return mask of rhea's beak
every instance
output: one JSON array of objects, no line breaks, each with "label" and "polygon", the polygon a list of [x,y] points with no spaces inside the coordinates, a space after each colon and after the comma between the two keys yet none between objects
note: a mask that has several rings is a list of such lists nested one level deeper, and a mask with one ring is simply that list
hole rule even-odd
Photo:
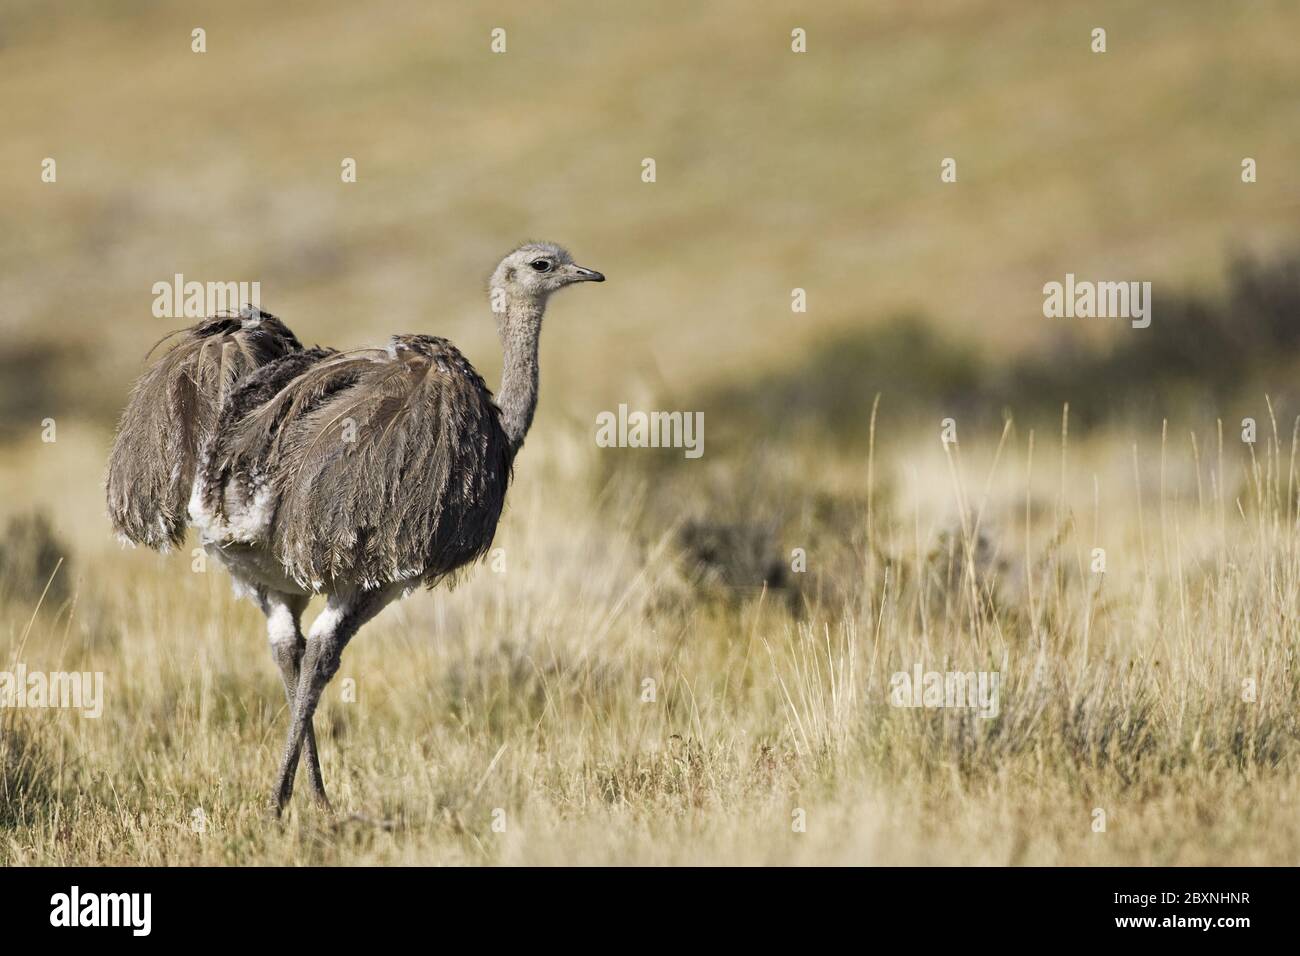
[{"label": "rhea's beak", "polygon": [[575,265],[569,267],[573,282],[588,281],[601,282],[605,281],[605,276],[600,272]]}]

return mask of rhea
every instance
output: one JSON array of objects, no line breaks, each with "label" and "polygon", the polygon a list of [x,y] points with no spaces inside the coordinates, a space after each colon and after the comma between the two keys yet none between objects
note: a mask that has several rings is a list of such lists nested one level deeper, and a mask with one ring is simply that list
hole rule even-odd
[{"label": "rhea", "polygon": [[[502,383],[496,400],[474,368],[448,339],[418,334],[395,334],[385,347],[342,351],[304,347],[278,318],[248,306],[237,316],[211,318],[189,329],[145,371],[133,388],[112,446],[106,480],[109,515],[120,537],[161,550],[183,543],[188,523],[196,525],[202,546],[229,569],[237,593],[252,598],[265,614],[271,652],[283,679],[290,723],[270,806],[279,814],[291,798],[298,764],[304,759],[311,795],[328,808],[312,717],[350,639],[386,605],[422,586],[433,588],[480,558],[490,549],[518,453],[533,421],[539,389],[538,350],[544,312],[552,293],[579,282],[604,281],[602,273],[576,265],[565,249],[550,243],[528,243],[507,254],[493,273],[488,286],[504,355]],[[327,603],[304,638],[300,619],[312,595],[324,594]]]}]

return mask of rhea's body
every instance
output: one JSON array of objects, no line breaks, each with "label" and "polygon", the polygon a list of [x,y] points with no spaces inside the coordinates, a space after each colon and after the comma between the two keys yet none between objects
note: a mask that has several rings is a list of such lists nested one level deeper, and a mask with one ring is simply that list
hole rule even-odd
[{"label": "rhea's body", "polygon": [[[349,350],[306,349],[278,318],[253,309],[191,327],[145,372],[132,391],[110,457],[107,479],[108,511],[121,537],[159,549],[183,542],[187,523],[196,525],[202,544],[228,568],[240,592],[254,599],[266,614],[273,657],[281,669],[292,720],[273,804],[278,812],[289,799],[301,750],[306,747],[309,782],[318,801],[325,802],[311,719],[324,686],[337,669],[342,649],[360,627],[391,601],[422,585],[434,586],[487,553],[500,518],[515,459],[533,419],[538,391],[538,345],[544,309],[552,292],[579,281],[604,281],[601,274],[575,265],[563,248],[546,243],[528,243],[502,259],[490,282],[504,356],[503,385],[497,400],[466,358],[446,339],[418,334],[395,334],[385,347]],[[310,595],[326,594],[328,603],[304,639],[299,622]]]},{"label": "rhea's body", "polygon": [[482,555],[490,544],[503,507],[514,455],[492,395],[480,376],[449,341],[428,336],[399,335],[385,348],[342,353],[316,349],[287,354],[246,376],[223,405],[216,428],[201,452],[188,510],[204,542],[247,582],[287,593],[308,594],[434,583]]}]

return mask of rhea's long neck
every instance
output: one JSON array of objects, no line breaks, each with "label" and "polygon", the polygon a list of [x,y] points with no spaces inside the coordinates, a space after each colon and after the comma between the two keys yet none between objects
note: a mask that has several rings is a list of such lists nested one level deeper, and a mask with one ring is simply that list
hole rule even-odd
[{"label": "rhea's long neck", "polygon": [[502,425],[514,454],[521,447],[533,420],[538,398],[539,381],[538,352],[541,326],[545,303],[533,300],[520,302],[508,301],[505,315],[499,326],[504,356],[502,382],[497,401],[502,412]]}]

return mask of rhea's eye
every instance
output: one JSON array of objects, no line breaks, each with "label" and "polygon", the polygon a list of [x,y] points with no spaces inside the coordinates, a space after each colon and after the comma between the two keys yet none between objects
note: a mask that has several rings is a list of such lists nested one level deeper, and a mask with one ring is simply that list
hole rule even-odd
[{"label": "rhea's eye", "polygon": [[547,259],[539,259],[531,262],[530,264],[533,269],[539,272],[544,273],[550,271],[552,265]]}]

